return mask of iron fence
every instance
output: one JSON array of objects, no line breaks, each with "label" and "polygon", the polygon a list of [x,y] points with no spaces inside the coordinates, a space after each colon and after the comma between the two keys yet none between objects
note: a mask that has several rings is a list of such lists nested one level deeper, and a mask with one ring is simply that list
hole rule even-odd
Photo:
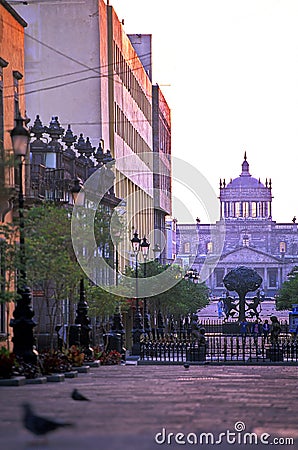
[{"label": "iron fence", "polygon": [[184,363],[188,361],[193,362],[275,362],[298,362],[298,342],[294,339],[286,337],[281,338],[278,344],[272,344],[262,337],[255,338],[251,336],[242,337],[240,336],[226,336],[214,334],[208,337],[206,345],[198,345],[196,341],[173,339],[162,339],[158,341],[148,340],[141,342],[141,350],[140,357],[141,361],[146,362]]}]

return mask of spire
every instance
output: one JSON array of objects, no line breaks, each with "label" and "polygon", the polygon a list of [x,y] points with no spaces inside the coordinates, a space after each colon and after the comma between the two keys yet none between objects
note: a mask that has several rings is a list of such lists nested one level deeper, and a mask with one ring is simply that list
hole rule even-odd
[{"label": "spire", "polygon": [[242,172],[240,176],[251,176],[249,172],[249,163],[247,161],[247,155],[245,150],[244,156],[244,160],[242,164]]}]

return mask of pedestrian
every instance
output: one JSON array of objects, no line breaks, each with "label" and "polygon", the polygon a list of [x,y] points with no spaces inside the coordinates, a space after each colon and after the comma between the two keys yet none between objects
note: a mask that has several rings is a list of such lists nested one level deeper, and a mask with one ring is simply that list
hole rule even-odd
[{"label": "pedestrian", "polygon": [[195,314],[192,315],[191,328],[191,334],[192,338],[198,339],[200,336],[200,335],[199,331],[201,327],[199,323],[198,316]]},{"label": "pedestrian", "polygon": [[267,318],[264,322],[264,324],[262,326],[262,332],[264,337],[264,341],[265,343],[268,342],[268,338],[270,330],[270,326]]},{"label": "pedestrian", "polygon": [[249,325],[245,318],[243,318],[240,323],[240,334],[242,338],[243,342],[245,342],[247,334],[248,329],[248,325]]},{"label": "pedestrian", "polygon": [[260,325],[257,319],[256,319],[254,323],[253,323],[251,328],[251,332],[253,336],[255,346],[257,347],[258,345],[258,338],[261,333]]},{"label": "pedestrian", "polygon": [[223,318],[223,313],[224,303],[222,299],[220,298],[217,303],[217,307],[218,317],[219,319]]},{"label": "pedestrian", "polygon": [[278,345],[278,339],[279,335],[281,332],[281,325],[277,317],[276,316],[272,316],[270,319],[272,323],[271,326],[271,330],[270,337],[271,343],[273,346]]}]

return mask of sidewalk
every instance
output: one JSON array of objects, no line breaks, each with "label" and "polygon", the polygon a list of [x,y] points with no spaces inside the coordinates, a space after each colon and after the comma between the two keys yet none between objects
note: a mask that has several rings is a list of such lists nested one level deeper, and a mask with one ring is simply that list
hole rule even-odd
[{"label": "sidewalk", "polygon": [[[0,387],[0,441],[2,450],[45,449],[62,450],[66,449],[79,450],[153,450],[159,448],[181,448],[180,444],[155,444],[155,435],[165,428],[167,433],[213,433],[217,438],[219,433],[228,430],[235,432],[235,423],[240,421],[245,424],[246,432],[267,433],[271,435],[269,439],[293,437],[296,441],[294,445],[274,445],[274,448],[298,448],[298,437],[297,418],[298,414],[297,381],[297,367],[221,366],[210,366],[191,366],[188,371],[182,366],[103,366],[91,369],[90,374],[81,374],[75,379],[67,379],[63,382],[15,387]],[[28,445],[34,438],[22,427],[20,404],[24,401],[30,401],[38,414],[75,423],[75,428],[66,428],[48,435],[48,445]],[[71,399],[70,395],[74,386],[93,401],[87,402],[79,402]],[[257,445],[229,445],[225,441],[217,445],[221,450],[231,448],[256,448]],[[199,445],[184,444],[182,448],[212,448],[216,445]],[[266,447],[259,443],[258,448]],[[161,442],[163,435],[158,435]]]}]

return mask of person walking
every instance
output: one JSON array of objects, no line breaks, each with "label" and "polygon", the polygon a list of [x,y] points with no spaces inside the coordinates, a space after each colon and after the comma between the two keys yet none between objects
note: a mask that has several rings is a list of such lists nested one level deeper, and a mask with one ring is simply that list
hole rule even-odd
[{"label": "person walking", "polygon": [[268,320],[269,319],[266,319],[263,324],[262,327],[262,331],[264,339],[264,343],[268,342],[270,330],[270,326]]},{"label": "person walking", "polygon": [[258,338],[261,333],[261,328],[260,324],[257,319],[256,319],[252,325],[251,330],[251,332],[253,336],[255,346],[258,347]]},{"label": "person walking", "polygon": [[245,318],[240,322],[240,334],[242,338],[242,342],[245,343],[246,338],[248,330],[248,325],[249,325]]}]

